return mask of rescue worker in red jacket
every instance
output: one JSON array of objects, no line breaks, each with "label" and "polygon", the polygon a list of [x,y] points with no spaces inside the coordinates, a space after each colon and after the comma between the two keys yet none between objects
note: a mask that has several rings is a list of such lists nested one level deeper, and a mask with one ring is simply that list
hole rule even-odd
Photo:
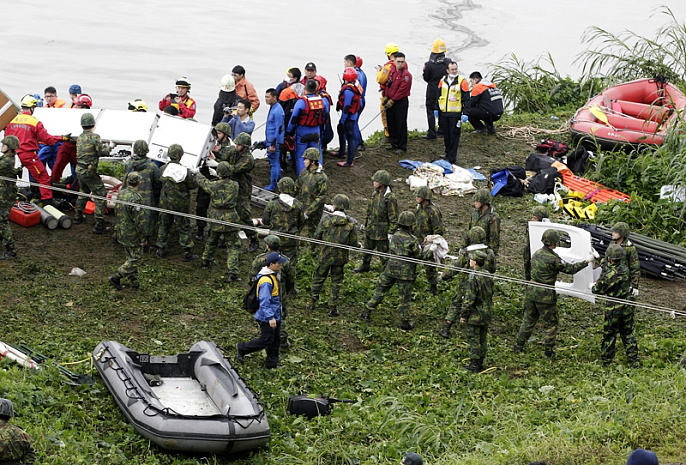
[{"label": "rescue worker in red jacket", "polygon": [[[62,143],[58,150],[55,162],[52,168],[51,181],[54,183],[60,182],[65,169],[67,165],[71,165],[72,176],[73,174],[76,179],[75,172],[75,168],[77,163],[76,138],[72,138]],[[87,94],[80,94],[75,98],[73,103],[76,104],[72,108],[90,109],[93,103],[91,97]]]},{"label": "rescue worker in red jacket", "polygon": [[181,77],[175,82],[177,94],[168,94],[160,101],[158,106],[160,111],[164,111],[168,106],[172,106],[178,110],[178,116],[185,119],[193,119],[196,113],[196,101],[189,96],[191,86],[191,82],[185,77]]},{"label": "rescue worker in red jacket", "polygon": [[409,104],[409,98],[412,82],[412,76],[407,68],[404,53],[396,52],[394,61],[396,67],[391,71],[385,92],[385,100],[382,102],[386,112],[390,141],[389,150],[393,150],[407,152],[407,119]]},{"label": "rescue worker in red jacket", "polygon": [[287,128],[286,135],[291,136],[295,135],[295,150],[293,154],[295,158],[296,168],[296,174],[299,174],[305,167],[302,155],[308,147],[312,147],[317,148],[320,152],[320,164],[322,164],[320,139],[321,135],[321,127],[329,113],[330,105],[329,100],[317,93],[317,89],[318,85],[316,80],[311,79],[307,81],[305,95],[296,102]]},{"label": "rescue worker in red jacket", "polygon": [[470,105],[469,121],[475,129],[475,133],[487,133],[495,134],[494,122],[499,120],[503,113],[504,109],[502,93],[500,89],[497,89],[495,84],[483,78],[480,72],[476,71],[470,74],[469,79],[472,86]]},{"label": "rescue worker in red jacket", "polygon": [[375,68],[377,72],[377,82],[380,86],[381,98],[381,111],[380,113],[386,138],[390,137],[389,136],[387,117],[384,106],[386,85],[387,86],[390,73],[395,69],[395,64],[394,59],[395,55],[399,50],[398,45],[394,43],[388,43],[385,47],[385,53],[388,59],[388,61],[382,66],[378,64]]},{"label": "rescue worker in red jacket", "polygon": [[443,131],[446,159],[451,163],[456,163],[457,152],[461,134],[461,124],[468,122],[470,96],[469,85],[466,79],[458,75],[458,67],[456,62],[450,62],[447,66],[447,74],[438,82],[439,96],[438,100],[439,112],[439,126]]},{"label": "rescue worker in red jacket", "polygon": [[[44,165],[37,156],[39,141],[46,145],[51,145],[64,140],[68,140],[68,136],[53,136],[48,133],[41,122],[32,115],[38,103],[37,99],[28,93],[21,101],[22,112],[15,117],[5,128],[5,136],[15,135],[19,140],[19,147],[16,152],[22,164],[37,182],[44,185],[51,185],[51,181]],[[40,187],[41,201],[50,204],[53,196],[51,189]]]},{"label": "rescue worker in red jacket", "polygon": [[344,82],[339,93],[337,105],[337,110],[342,112],[340,118],[338,131],[340,135],[345,136],[340,139],[340,154],[345,153],[347,142],[347,160],[344,162],[336,162],[339,167],[353,167],[355,152],[359,143],[356,130],[356,124],[361,110],[362,90],[357,81],[358,73],[353,67],[346,67],[343,76]]}]

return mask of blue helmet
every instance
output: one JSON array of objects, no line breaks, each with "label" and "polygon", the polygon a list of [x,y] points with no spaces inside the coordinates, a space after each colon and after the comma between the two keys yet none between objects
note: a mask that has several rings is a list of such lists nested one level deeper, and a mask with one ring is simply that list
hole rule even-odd
[{"label": "blue helmet", "polygon": [[40,95],[41,94],[33,94],[33,97],[38,101],[37,106],[38,107],[42,107],[44,102],[43,99]]},{"label": "blue helmet", "polygon": [[77,84],[74,84],[70,86],[69,90],[69,94],[73,94],[77,95],[82,93],[82,91],[81,86]]}]

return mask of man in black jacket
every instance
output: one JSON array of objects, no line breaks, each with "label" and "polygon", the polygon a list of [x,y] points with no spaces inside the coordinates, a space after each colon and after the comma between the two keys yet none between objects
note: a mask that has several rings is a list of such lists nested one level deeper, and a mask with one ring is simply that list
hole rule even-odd
[{"label": "man in black jacket", "polygon": [[425,103],[427,116],[428,128],[427,134],[423,138],[429,140],[437,139],[437,135],[441,135],[441,130],[436,131],[436,118],[435,114],[438,109],[437,101],[439,94],[437,85],[440,80],[445,74],[446,69],[450,59],[445,57],[446,46],[443,40],[439,38],[433,42],[429,61],[425,63],[423,71],[423,79],[427,82],[426,97]]}]

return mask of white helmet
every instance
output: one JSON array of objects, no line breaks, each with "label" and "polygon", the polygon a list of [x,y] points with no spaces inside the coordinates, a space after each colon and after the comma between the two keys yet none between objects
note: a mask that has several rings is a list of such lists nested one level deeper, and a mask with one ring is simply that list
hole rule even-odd
[{"label": "white helmet", "polygon": [[220,85],[220,90],[227,92],[231,92],[235,90],[235,82],[233,76],[230,74],[226,74],[221,78]]}]

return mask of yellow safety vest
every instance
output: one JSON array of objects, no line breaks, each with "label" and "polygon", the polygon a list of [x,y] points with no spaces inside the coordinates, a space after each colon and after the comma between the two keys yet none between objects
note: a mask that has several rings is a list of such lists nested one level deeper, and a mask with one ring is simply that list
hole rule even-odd
[{"label": "yellow safety vest", "polygon": [[439,83],[438,86],[441,92],[438,101],[439,110],[444,113],[459,113],[462,111],[461,92],[462,94],[461,84],[464,79],[461,75],[453,80],[452,84],[448,84],[446,75]]}]

